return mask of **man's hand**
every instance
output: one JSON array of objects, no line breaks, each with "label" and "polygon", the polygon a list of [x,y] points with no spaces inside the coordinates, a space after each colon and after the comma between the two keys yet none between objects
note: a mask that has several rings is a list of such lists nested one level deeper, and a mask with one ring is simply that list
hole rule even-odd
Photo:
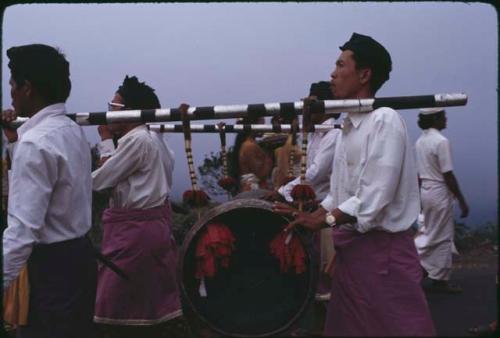
[{"label": "man's hand", "polygon": [[101,168],[100,167],[110,158],[111,158],[111,156],[107,156],[105,157],[101,157],[97,162],[97,167]]},{"label": "man's hand", "polygon": [[284,197],[277,191],[271,191],[267,193],[261,198],[264,200],[272,202],[277,201],[285,203],[286,201]]},{"label": "man's hand", "polygon": [[113,137],[113,136],[108,126],[106,125],[99,125],[97,129],[102,141],[106,140],[107,139],[112,139]]},{"label": "man's hand", "polygon": [[325,211],[321,208],[314,212],[313,213],[301,212],[294,208],[288,205],[283,203],[275,202],[273,205],[273,211],[278,214],[295,218],[296,219],[288,224],[284,231],[288,232],[295,227],[299,225],[311,231],[316,231],[320,230],[323,226],[325,218]]},{"label": "man's hand", "polygon": [[459,206],[461,210],[461,214],[460,217],[463,218],[467,217],[469,213],[469,208],[466,202],[464,201],[463,201],[459,203]]},{"label": "man's hand", "polygon": [[[11,122],[17,119],[17,115],[14,110],[10,109],[9,109],[2,111],[1,120],[1,121],[3,125],[7,125]],[[15,142],[17,141],[18,137],[17,131],[14,129],[3,127],[3,130],[5,135],[7,139],[10,143]]]},{"label": "man's hand", "polygon": [[181,112],[182,113],[187,114],[188,110],[190,106],[189,105],[185,103],[181,103],[178,108]]}]

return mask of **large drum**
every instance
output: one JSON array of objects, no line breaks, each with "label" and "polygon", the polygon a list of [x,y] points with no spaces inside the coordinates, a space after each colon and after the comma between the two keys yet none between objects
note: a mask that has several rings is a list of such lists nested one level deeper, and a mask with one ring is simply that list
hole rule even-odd
[{"label": "large drum", "polygon": [[[311,251],[304,237],[297,232],[293,232],[302,244],[306,254],[305,265],[305,272],[298,274],[294,271],[280,272],[280,261],[270,253],[270,243],[289,221],[285,218],[272,212],[272,203],[255,199],[235,199],[212,209],[199,220],[188,233],[183,244],[179,265],[182,294],[191,310],[212,329],[223,335],[242,337],[260,337],[274,335],[284,332],[301,316],[314,295],[317,268],[312,266]],[[229,228],[235,239],[235,248],[231,255],[228,268],[218,268],[214,278],[204,278],[206,297],[200,291],[200,279],[196,279],[196,246],[207,226],[211,222],[223,223]]]}]

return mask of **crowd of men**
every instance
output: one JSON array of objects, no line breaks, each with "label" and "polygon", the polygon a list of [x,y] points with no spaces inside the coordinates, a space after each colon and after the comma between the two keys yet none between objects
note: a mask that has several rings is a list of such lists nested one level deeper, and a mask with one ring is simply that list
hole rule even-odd
[{"label": "crowd of men", "polygon": [[[157,337],[163,329],[177,327],[183,316],[176,273],[177,249],[172,233],[172,216],[169,194],[172,188],[173,153],[159,135],[147,129],[143,123],[117,123],[98,127],[101,138],[99,167],[92,172],[89,146],[81,127],[66,116],[65,102],[71,91],[69,63],[61,52],[50,46],[36,44],[8,48],[12,108],[2,112],[2,122],[6,124],[18,116],[31,117],[18,130],[4,128],[12,160],[6,229],[3,234],[3,284],[5,292],[16,281],[23,267],[27,265],[30,291],[28,321],[17,329],[17,337],[140,337]],[[326,295],[329,300],[324,329],[324,336],[431,336],[436,334],[421,282],[424,272],[433,280],[433,292],[460,292],[459,288],[449,284],[453,247],[453,198],[458,199],[463,218],[468,215],[468,207],[454,175],[449,141],[439,132],[447,126],[444,109],[425,109],[420,112],[419,125],[424,131],[414,147],[410,141],[404,119],[394,109],[382,107],[367,113],[345,113],[342,130],[311,134],[308,153],[306,178],[316,191],[321,205],[313,212],[300,211],[288,203],[274,202],[273,211],[294,218],[285,231],[298,227],[321,232],[322,272],[329,274],[328,262],[336,255],[331,281],[319,285],[318,297]],[[330,80],[331,94],[337,99],[355,99],[372,98],[387,80],[392,69],[392,60],[386,48],[369,36],[354,33],[343,46]],[[109,104],[111,110],[160,108],[160,103],[153,89],[136,78],[127,76]],[[98,269],[93,248],[86,234],[91,226],[91,191],[110,191],[110,204],[103,214],[104,233],[101,250],[105,259]],[[290,202],[290,190],[300,181],[294,180],[278,188],[277,193]],[[412,227],[421,212],[424,220],[416,235]],[[331,124],[332,120],[316,116],[316,123]],[[96,333],[94,322],[103,329]]]}]

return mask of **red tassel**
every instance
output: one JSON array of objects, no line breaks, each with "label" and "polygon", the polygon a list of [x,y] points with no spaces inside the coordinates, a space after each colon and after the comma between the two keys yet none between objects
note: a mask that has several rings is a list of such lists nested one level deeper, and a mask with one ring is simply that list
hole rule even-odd
[{"label": "red tassel", "polygon": [[292,235],[292,237],[287,246],[286,239],[290,233],[280,232],[274,238],[270,243],[270,248],[271,254],[275,256],[279,260],[280,264],[280,273],[286,273],[290,271],[288,270],[294,269],[296,274],[302,273],[306,271],[305,263],[305,259],[306,255],[302,244],[296,235]]},{"label": "red tassel", "polygon": [[209,199],[208,195],[204,192],[200,190],[188,190],[183,193],[183,201],[188,204],[192,207],[202,207],[207,205]]},{"label": "red tassel", "polygon": [[201,235],[197,243],[196,250],[196,258],[197,260],[195,276],[198,279],[205,277],[211,278],[215,276],[217,269],[217,264],[227,269],[229,266],[229,259],[234,249],[235,238],[227,226],[220,223],[211,223],[206,226],[206,230]]},{"label": "red tassel", "polygon": [[296,201],[303,201],[314,200],[316,196],[314,191],[310,185],[304,184],[297,184],[292,190],[291,195],[295,202]]},{"label": "red tassel", "polygon": [[237,182],[234,178],[229,176],[225,176],[218,181],[218,185],[224,189],[224,190],[229,191],[236,187],[237,186]]}]

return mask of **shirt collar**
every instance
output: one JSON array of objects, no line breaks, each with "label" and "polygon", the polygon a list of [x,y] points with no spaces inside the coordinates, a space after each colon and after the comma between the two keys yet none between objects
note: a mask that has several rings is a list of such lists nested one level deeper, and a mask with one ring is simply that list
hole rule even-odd
[{"label": "shirt collar", "polygon": [[18,134],[19,138],[28,131],[33,128],[45,119],[49,117],[53,117],[59,115],[64,115],[66,112],[66,108],[64,103],[57,103],[45,107],[36,113],[29,119],[17,129]]},{"label": "shirt collar", "polygon": [[118,140],[118,144],[119,144],[130,137],[139,132],[142,130],[146,130],[147,132],[147,126],[143,124],[140,125],[135,127],[128,132],[119,139]]},{"label": "shirt collar", "polygon": [[334,118],[330,118],[326,120],[321,124],[324,125],[333,125],[335,124],[335,120]]},{"label": "shirt collar", "polygon": [[361,123],[368,115],[368,113],[349,112],[345,118],[345,122],[349,121],[353,126],[357,129]]},{"label": "shirt collar", "polygon": [[432,128],[429,128],[422,131],[426,134],[441,134],[439,130],[431,127]]}]

